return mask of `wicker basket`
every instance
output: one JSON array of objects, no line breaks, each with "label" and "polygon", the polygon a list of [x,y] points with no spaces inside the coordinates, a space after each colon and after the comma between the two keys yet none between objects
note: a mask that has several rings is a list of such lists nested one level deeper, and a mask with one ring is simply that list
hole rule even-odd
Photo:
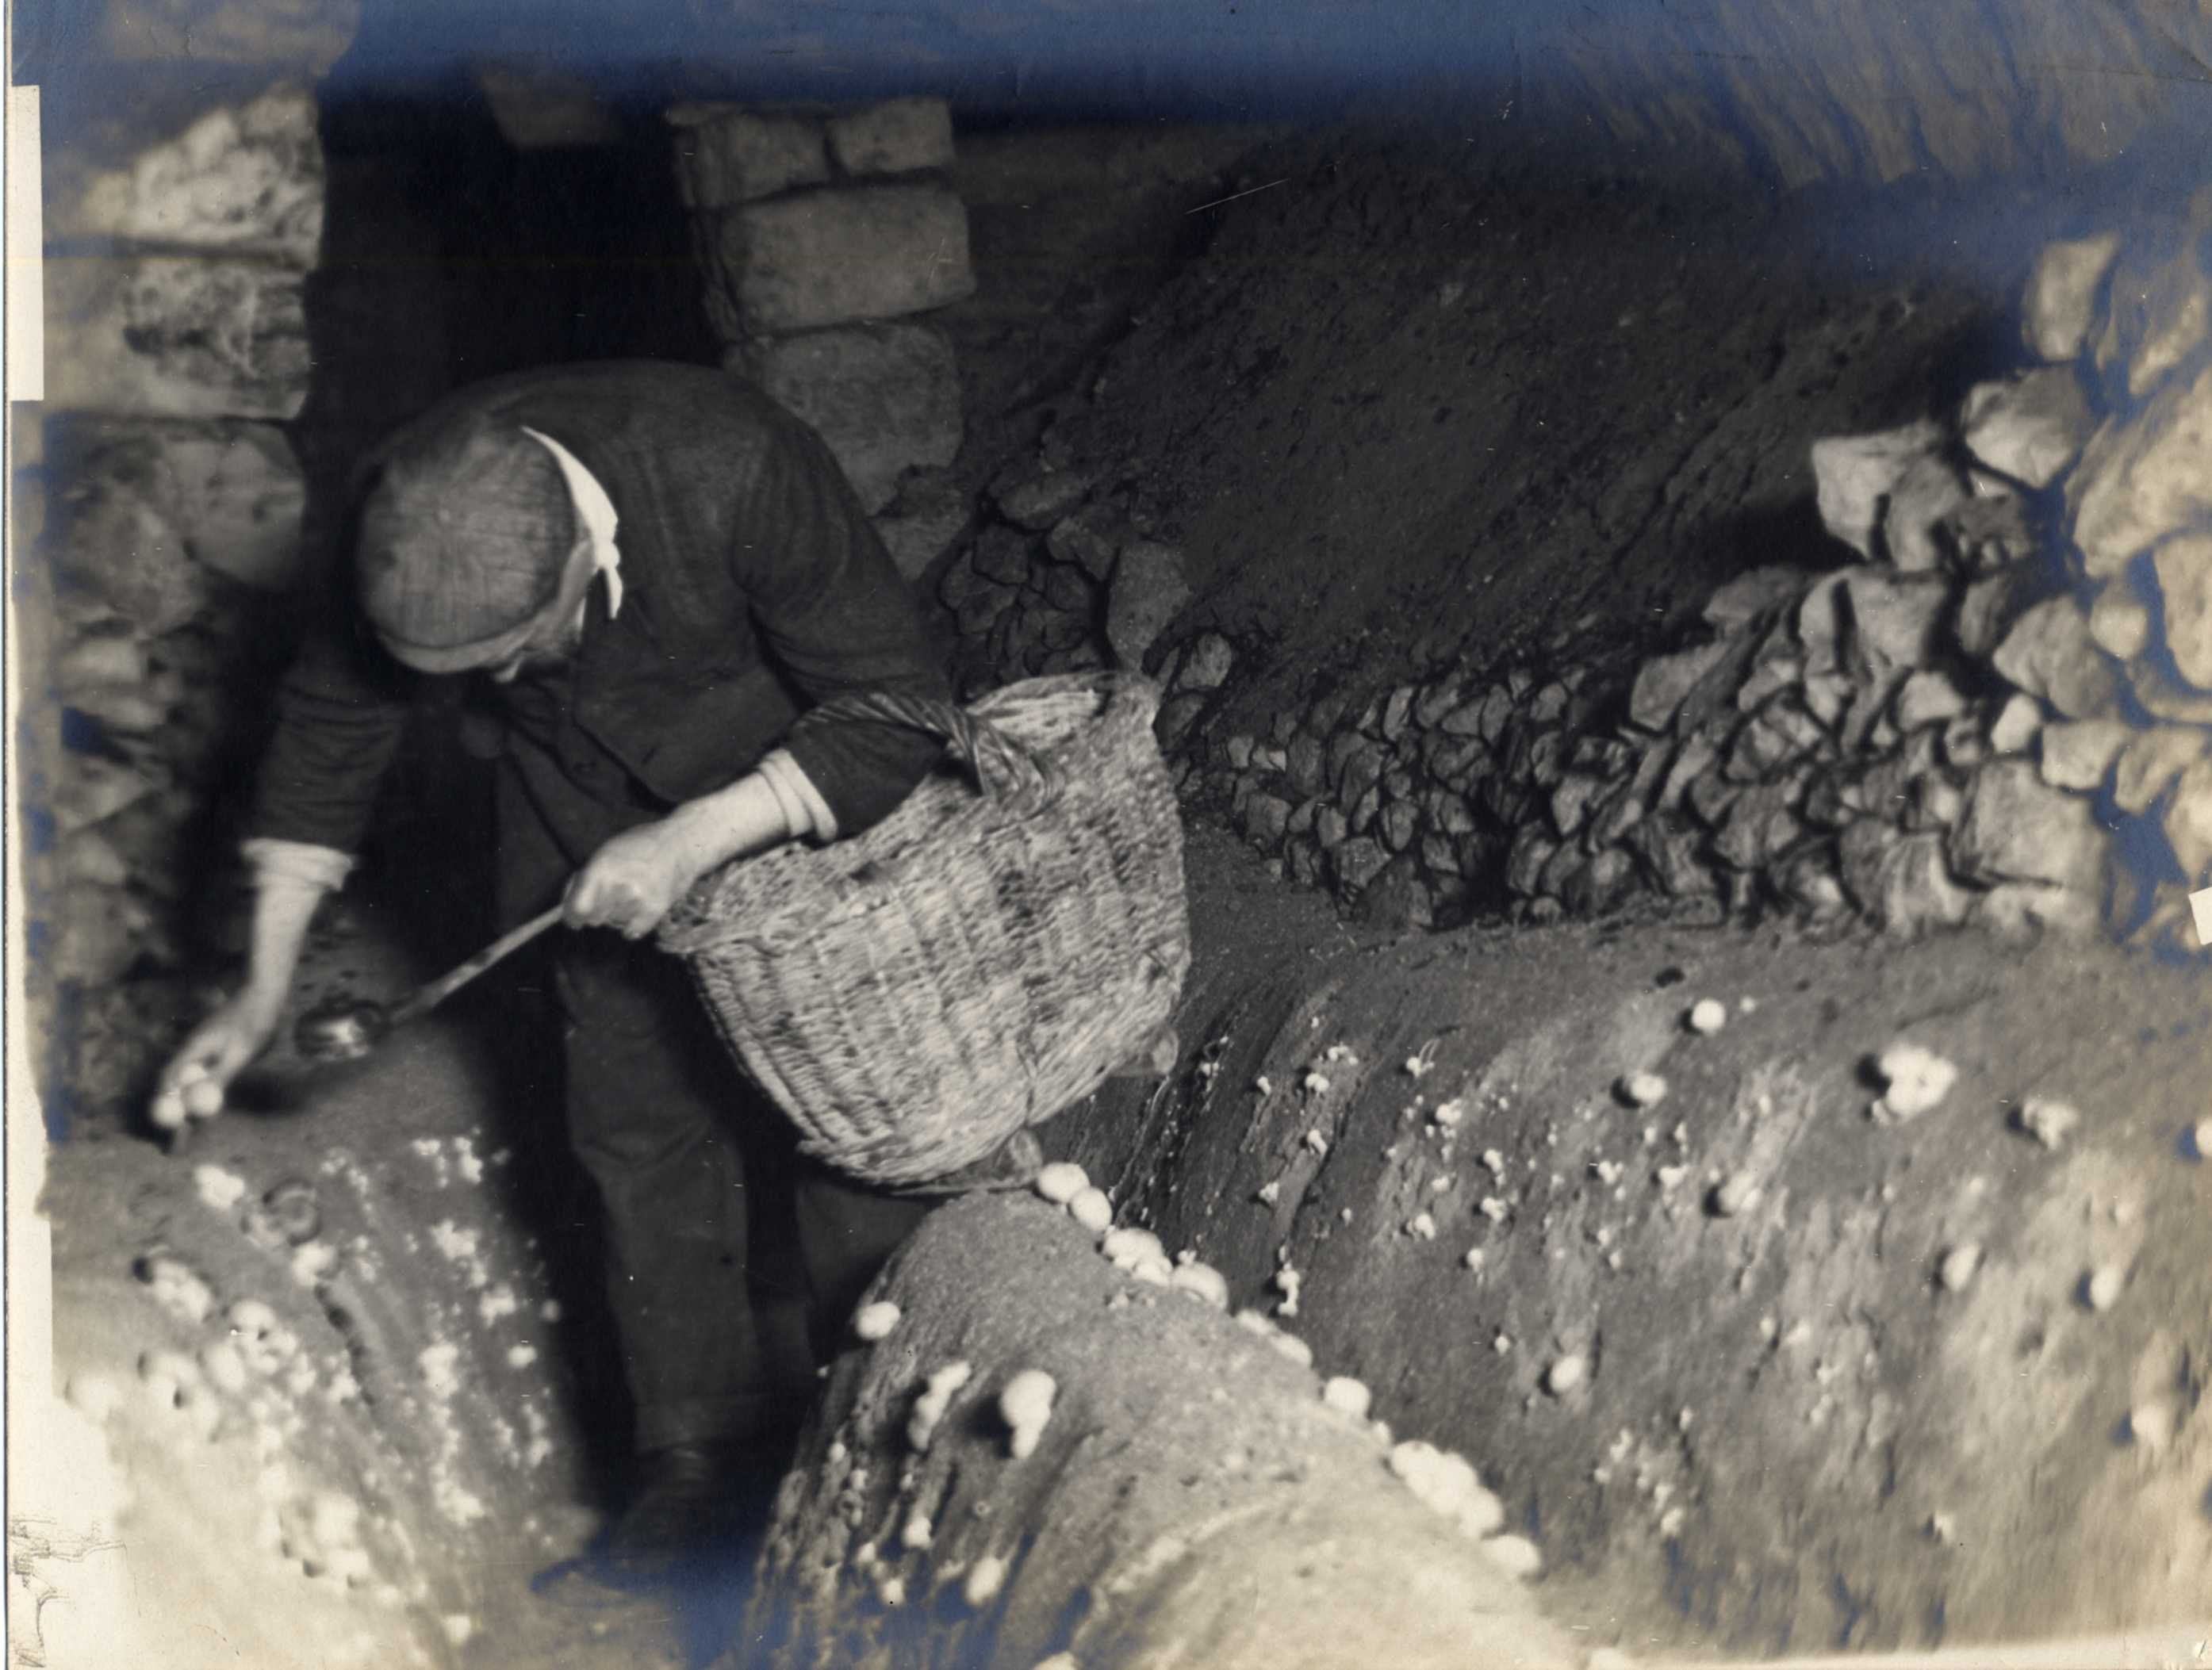
[{"label": "wicker basket", "polygon": [[1014,1134],[1076,1102],[1138,1054],[1170,1018],[1189,963],[1188,933],[1177,804],[1152,732],[1159,690],[1142,677],[1096,673],[1031,680],[987,696],[969,709],[872,694],[836,699],[808,714],[802,725],[890,720],[944,737],[967,774],[935,773],[881,824],[822,848],[789,846],[712,874],[668,917],[659,943],[685,959],[722,1034],[750,1072],[799,1126],[802,1149],[864,1182],[921,1188],[982,1160]]}]

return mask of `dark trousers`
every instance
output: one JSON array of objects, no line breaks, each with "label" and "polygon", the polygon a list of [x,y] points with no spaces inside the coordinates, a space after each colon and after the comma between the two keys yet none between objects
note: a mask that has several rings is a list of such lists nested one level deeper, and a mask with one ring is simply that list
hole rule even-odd
[{"label": "dark trousers", "polygon": [[[677,958],[597,929],[556,932],[553,954],[565,1049],[567,1122],[571,1145],[597,1188],[605,1216],[608,1294],[635,1410],[636,1448],[646,1453],[678,1442],[775,1438],[794,1414],[788,1390],[779,1399],[766,1318],[803,1309],[814,1357],[824,1361],[862,1291],[931,1205],[861,1187],[797,1153],[788,1120],[738,1069]],[[577,806],[546,806],[544,779],[516,771],[511,760],[501,767],[500,843],[501,914],[516,920],[552,902],[592,841],[579,835]],[[641,818],[616,817],[599,838]]]}]

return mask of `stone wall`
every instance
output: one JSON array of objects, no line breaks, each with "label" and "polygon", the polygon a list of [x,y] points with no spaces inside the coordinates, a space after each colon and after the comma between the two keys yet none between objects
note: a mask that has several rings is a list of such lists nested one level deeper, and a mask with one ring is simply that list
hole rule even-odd
[{"label": "stone wall", "polygon": [[1440,926],[1503,908],[1531,921],[1601,913],[1653,894],[1724,915],[1775,910],[1829,923],[1862,916],[1899,935],[1976,923],[2005,933],[2097,927],[2194,950],[2185,894],[2212,874],[2212,495],[2202,478],[2212,409],[2212,192],[2177,219],[2054,246],[2039,262],[2021,307],[2030,367],[1973,388],[1960,407],[1894,431],[1811,442],[1820,517],[1856,561],[1844,568],[1759,568],[1711,595],[1696,640],[1638,665],[1578,648],[1575,627],[1509,664],[1450,666],[1417,681],[1313,685],[1263,730],[1229,729],[1239,646],[1177,621],[1190,597],[1176,551],[1154,541],[1133,482],[1091,480],[1048,432],[1036,458],[997,484],[994,517],[941,575],[937,597],[957,620],[965,687],[1108,663],[1147,668],[1168,687],[1158,726],[1191,807],[1224,817],[1291,880],[1324,886],[1382,920]]},{"label": "stone wall", "polygon": [[670,110],[681,199],[692,214],[709,319],[725,345],[725,366],[752,379],[817,429],[837,458],[901,567],[910,577],[926,569],[968,522],[968,507],[945,475],[962,442],[961,389],[950,341],[921,316],[972,295],[966,210],[945,177],[954,158],[951,113],[944,100],[909,98],[844,111],[694,103]]},{"label": "stone wall", "polygon": [[[313,98],[299,81],[283,81],[178,119],[173,99],[156,131],[128,97],[48,158],[46,394],[14,461],[40,489],[45,517],[23,545],[33,584],[21,700],[34,757],[25,797],[30,847],[43,855],[31,878],[34,981],[56,1023],[54,1071],[83,1103],[105,1104],[135,1091],[149,1066],[146,1040],[173,1034],[191,907],[210,892],[209,811],[240,771],[272,676],[270,612],[297,571],[307,487],[286,427],[304,404],[310,373],[305,295],[320,240],[324,179]],[[119,96],[134,83],[120,68],[112,79]]]}]

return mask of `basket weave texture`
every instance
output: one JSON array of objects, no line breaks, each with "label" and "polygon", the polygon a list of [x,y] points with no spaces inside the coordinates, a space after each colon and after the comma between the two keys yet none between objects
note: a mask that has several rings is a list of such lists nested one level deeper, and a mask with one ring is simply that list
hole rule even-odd
[{"label": "basket weave texture", "polygon": [[1147,679],[1097,672],[1030,680],[988,695],[967,709],[873,695],[837,698],[807,714],[802,724],[890,720],[945,736],[966,772],[937,771],[878,826],[823,847],[787,846],[710,874],[671,914],[659,935],[661,947],[684,956],[722,1035],[746,1069],[799,1126],[801,1149],[866,1183],[921,1187],[981,1160],[1012,1136],[1076,1102],[1139,1053],[1170,1017],[1189,964],[1188,925],[1177,802],[1151,728],[1160,691]]}]

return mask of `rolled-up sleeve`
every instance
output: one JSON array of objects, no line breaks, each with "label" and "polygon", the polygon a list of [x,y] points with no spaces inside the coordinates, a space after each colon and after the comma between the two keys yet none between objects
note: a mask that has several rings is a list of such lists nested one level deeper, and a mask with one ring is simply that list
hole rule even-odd
[{"label": "rolled-up sleeve", "polygon": [[397,675],[374,666],[356,636],[336,622],[313,631],[276,692],[276,727],[260,767],[246,832],[249,838],[300,843],[351,853],[358,852],[375,806],[380,786],[399,745],[410,708],[410,694]]},{"label": "rolled-up sleeve", "polygon": [[[842,694],[875,689],[949,702],[952,689],[912,590],[897,570],[827,448],[811,430],[781,430],[763,457],[750,504],[739,514],[732,559],[740,582],[753,599],[754,623],[768,652],[806,701],[816,705]],[[908,727],[872,721],[799,726],[786,739],[787,753],[826,804],[842,835],[859,834],[894,811],[941,756],[942,742]]]}]

